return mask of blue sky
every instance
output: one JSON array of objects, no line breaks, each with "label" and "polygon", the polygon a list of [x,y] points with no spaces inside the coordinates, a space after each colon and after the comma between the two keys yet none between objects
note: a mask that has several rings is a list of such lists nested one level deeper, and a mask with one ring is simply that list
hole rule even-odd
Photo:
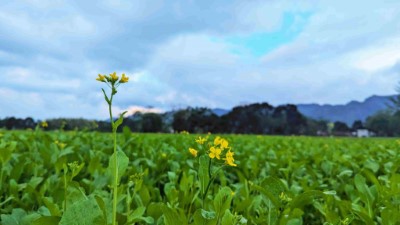
[{"label": "blue sky", "polygon": [[0,72],[2,80],[0,84],[0,118],[11,116],[24,117],[30,116],[39,119],[64,117],[107,118],[106,106],[100,89],[104,86],[95,80],[98,73],[125,72],[130,78],[130,82],[122,86],[116,98],[114,110],[118,112],[125,110],[132,112],[150,107],[154,110],[167,110],[190,106],[229,108],[239,104],[258,102],[268,102],[274,105],[289,103],[319,103],[342,104],[352,100],[362,100],[371,95],[394,95],[396,83],[400,80],[400,1],[278,1],[274,0],[252,1],[164,1],[160,0],[142,1],[110,1],[27,0],[23,1],[0,1]]}]

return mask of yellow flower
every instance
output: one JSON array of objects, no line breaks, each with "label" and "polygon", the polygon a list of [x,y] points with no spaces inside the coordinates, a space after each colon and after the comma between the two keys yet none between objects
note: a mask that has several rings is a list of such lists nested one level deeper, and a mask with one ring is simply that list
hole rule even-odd
[{"label": "yellow flower", "polygon": [[41,122],[41,126],[44,128],[48,127],[48,123],[46,121],[42,121],[44,122]]},{"label": "yellow flower", "polygon": [[196,143],[200,144],[204,144],[204,143],[206,140],[206,138],[203,138],[199,136],[195,141]]},{"label": "yellow flower", "polygon": [[116,75],[116,72],[115,72],[111,74],[110,73],[111,80],[115,82],[116,81],[120,78]]},{"label": "yellow flower", "polygon": [[220,159],[220,155],[222,150],[219,148],[215,148],[214,146],[210,148],[210,151],[209,156],[211,159],[215,158]]},{"label": "yellow flower", "polygon": [[121,78],[119,82],[120,83],[127,83],[129,79],[130,78],[124,75],[126,74],[123,73]]},{"label": "yellow flower", "polygon": [[229,150],[228,151],[226,154],[226,159],[225,157],[226,164],[230,165],[231,166],[236,166],[238,165],[234,163],[234,159],[233,157],[234,153]]},{"label": "yellow flower", "polygon": [[227,140],[225,139],[221,139],[220,142],[220,147],[223,149],[228,148],[228,144],[229,144]]},{"label": "yellow flower", "polygon": [[198,157],[197,156],[198,151],[193,148],[189,148],[189,151],[194,157]]},{"label": "yellow flower", "polygon": [[106,82],[106,78],[105,75],[98,74],[98,78],[97,76],[96,80],[102,82]]},{"label": "yellow flower", "polygon": [[221,139],[218,135],[214,140],[214,145],[219,145],[221,143]]}]

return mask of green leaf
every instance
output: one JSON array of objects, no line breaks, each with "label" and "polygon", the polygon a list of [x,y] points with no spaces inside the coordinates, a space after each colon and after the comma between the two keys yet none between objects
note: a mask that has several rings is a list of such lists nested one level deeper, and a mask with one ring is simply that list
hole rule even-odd
[{"label": "green leaf", "polygon": [[123,121],[123,117],[127,112],[128,111],[124,111],[124,112],[120,114],[119,119],[113,123],[112,122],[113,126],[112,124],[113,127],[113,130],[116,131],[120,125],[121,125]]},{"label": "green leaf", "polygon": [[32,225],[58,225],[60,221],[61,217],[55,216],[45,216],[41,217],[33,222]]},{"label": "green leaf", "polygon": [[203,155],[199,157],[199,170],[198,175],[200,182],[200,188],[202,195],[203,196],[204,196],[207,185],[210,180],[208,172],[209,158],[207,155]]},{"label": "green leaf", "polygon": [[103,91],[105,101],[109,104],[110,104],[110,101],[104,89],[102,87],[102,93]]},{"label": "green leaf", "polygon": [[116,155],[113,153],[109,160],[109,164],[108,171],[111,177],[113,177],[115,165],[115,156],[116,158],[117,156],[118,174],[118,183],[119,183],[121,178],[124,174],[127,168],[128,168],[129,160],[129,159],[123,151],[119,150],[117,150],[116,153]]},{"label": "green leaf", "polygon": [[216,213],[213,211],[207,211],[203,209],[201,209],[201,213],[202,217],[208,220],[211,220],[215,218],[216,217]]},{"label": "green leaf", "polygon": [[58,217],[61,216],[61,212],[60,211],[57,204],[53,203],[52,199],[47,197],[46,197],[42,198],[42,199],[45,205],[49,210],[52,216]]},{"label": "green leaf", "polygon": [[396,222],[400,221],[400,215],[397,208],[392,207],[394,208],[387,208],[383,209],[381,214],[382,222],[383,225],[391,225],[396,224]]},{"label": "green leaf", "polygon": [[374,198],[371,192],[366,183],[366,179],[361,175],[360,174],[356,174],[354,180],[355,185],[357,190],[359,191],[361,200],[366,204],[368,211],[369,216],[372,217],[373,217],[373,206]]},{"label": "green leaf", "polygon": [[207,210],[201,209],[197,209],[193,215],[193,219],[194,221],[192,225],[216,225],[217,223],[217,219],[215,216],[215,212],[205,211]]},{"label": "green leaf", "polygon": [[176,224],[183,225],[187,225],[187,219],[184,213],[182,212],[178,212],[178,210],[173,208],[171,208],[165,205],[164,204],[161,208],[162,211],[164,215],[164,221],[165,225],[178,225]]},{"label": "green leaf", "polygon": [[23,209],[19,208],[15,208],[17,209],[13,209],[11,214],[9,215],[1,215],[1,219],[2,225],[20,225],[20,222],[22,218],[26,216],[26,212]]},{"label": "green leaf", "polygon": [[85,163],[83,161],[82,163],[78,165],[79,166],[73,168],[71,176],[70,180],[71,178],[71,181],[74,177],[78,175],[80,171],[84,168]]},{"label": "green leaf", "polygon": [[11,156],[16,147],[17,143],[18,142],[13,141],[9,142],[6,142],[2,141],[0,145],[0,160],[3,164],[12,158],[11,157]]},{"label": "green leaf", "polygon": [[104,220],[107,221],[107,210],[106,205],[104,201],[101,197],[96,195],[95,198],[97,203],[103,214]]},{"label": "green leaf", "polygon": [[222,187],[217,194],[214,199],[214,208],[218,215],[218,219],[224,214],[226,210],[230,208],[231,203],[232,199],[232,190],[228,187]]},{"label": "green leaf", "polygon": [[88,199],[76,202],[68,207],[61,218],[60,225],[88,225],[92,224],[105,225],[107,224],[102,211],[94,198],[90,198]]},{"label": "green leaf", "polygon": [[235,218],[233,214],[231,213],[229,209],[227,209],[224,214],[221,221],[221,225],[230,225],[234,224],[235,220]]},{"label": "green leaf", "polygon": [[297,208],[302,209],[305,205],[312,204],[316,199],[320,198],[324,198],[324,193],[320,191],[313,190],[311,191],[307,191],[295,197],[289,206],[293,209]]},{"label": "green leaf", "polygon": [[[134,219],[135,220],[141,217],[142,217],[142,216],[144,213],[146,209],[144,206],[140,206],[142,207],[139,207],[129,215],[128,216],[128,222],[134,222]],[[135,223],[136,222],[138,221],[135,221]]]},{"label": "green leaf", "polygon": [[133,212],[129,215],[128,216],[128,223],[134,223],[142,221],[147,222],[145,223],[150,224],[154,223],[154,219],[151,217],[143,217],[143,215],[146,209],[146,207],[142,206],[140,207],[139,207]]},{"label": "green leaf", "polygon": [[285,187],[279,179],[271,177],[267,177],[269,178],[264,179],[262,183],[263,187],[260,186],[252,183],[251,188],[258,191],[268,198],[276,208],[279,208],[282,204],[282,203],[279,198],[280,193],[285,191]]}]

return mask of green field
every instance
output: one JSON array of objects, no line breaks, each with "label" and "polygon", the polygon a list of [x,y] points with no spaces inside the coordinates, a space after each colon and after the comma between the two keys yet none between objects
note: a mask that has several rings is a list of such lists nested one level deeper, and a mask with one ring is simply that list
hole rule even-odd
[{"label": "green field", "polygon": [[[125,130],[118,137],[119,148],[128,156],[119,158],[120,184],[118,190],[118,224],[219,224],[223,225],[242,224],[400,224],[400,140],[390,139],[318,138],[314,137],[282,137],[243,135],[221,135],[228,141],[234,155],[236,166],[226,166],[222,160],[213,159],[210,173],[216,174],[208,191],[204,191],[205,184],[209,182],[207,145],[200,145],[194,141],[200,135],[178,134],[133,134]],[[61,131],[47,132],[38,129],[33,131],[1,131],[0,152],[0,203],[1,225],[27,224],[112,224],[112,175],[109,164],[113,149],[111,134],[91,132],[65,132]],[[196,158],[188,150],[191,146],[199,151]],[[211,135],[208,140],[213,140],[217,136]]]}]

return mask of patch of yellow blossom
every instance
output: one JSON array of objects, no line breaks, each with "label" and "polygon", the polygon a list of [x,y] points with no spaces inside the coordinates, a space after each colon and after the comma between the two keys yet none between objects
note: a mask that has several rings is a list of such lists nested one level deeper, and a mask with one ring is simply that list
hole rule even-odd
[{"label": "patch of yellow blossom", "polygon": [[98,74],[98,78],[96,78],[96,80],[102,82],[106,82],[106,78],[105,75]]},{"label": "patch of yellow blossom", "polygon": [[129,78],[130,77],[125,77],[127,76],[123,73],[121,78],[119,82],[120,83],[124,83],[128,82]]},{"label": "patch of yellow blossom", "polygon": [[129,77],[128,77],[123,73],[120,79],[116,72],[110,73],[112,74],[106,75],[98,74],[98,77],[96,79],[97,81],[114,84],[118,81],[118,83],[127,83],[129,81]]},{"label": "patch of yellow blossom", "polygon": [[234,166],[234,167],[238,165],[234,163],[234,159],[233,157],[234,153],[230,151],[230,148],[226,154],[225,163],[230,166]]},{"label": "patch of yellow blossom", "polygon": [[206,143],[207,139],[200,136],[194,141],[197,143],[202,145],[202,143],[203,145],[205,141]]},{"label": "patch of yellow blossom", "polygon": [[195,157],[197,157],[198,151],[193,148],[189,148],[189,152]]},{"label": "patch of yellow blossom", "polygon": [[48,127],[48,123],[46,121],[42,121],[44,122],[41,122],[40,126],[41,124],[41,127],[46,128]]},{"label": "patch of yellow blossom", "polygon": [[114,73],[113,73],[109,75],[112,81],[114,81],[114,82],[118,80],[119,78],[116,73],[115,71]]},{"label": "patch of yellow blossom", "polygon": [[[202,145],[202,146],[200,146],[200,152],[203,148],[204,145],[202,144],[208,143],[206,145],[209,150],[207,152],[209,158],[212,159],[225,160],[225,164],[231,166],[236,166],[238,165],[234,163],[234,152],[231,151],[231,147],[229,146],[229,142],[225,139],[218,136],[213,139],[215,140],[209,140],[209,137],[210,133],[205,137],[198,136],[195,140],[196,143]],[[199,151],[193,148],[189,148],[189,152],[195,157],[197,157]],[[222,154],[225,154],[225,158],[220,159]]]},{"label": "patch of yellow blossom", "polygon": [[65,148],[67,144],[64,143],[57,140],[53,142],[55,143],[55,144],[59,146],[60,149],[64,149]]},{"label": "patch of yellow blossom", "polygon": [[216,147],[212,146],[210,149],[209,157],[212,159],[215,158],[220,159],[220,155],[222,151],[221,149]]}]

